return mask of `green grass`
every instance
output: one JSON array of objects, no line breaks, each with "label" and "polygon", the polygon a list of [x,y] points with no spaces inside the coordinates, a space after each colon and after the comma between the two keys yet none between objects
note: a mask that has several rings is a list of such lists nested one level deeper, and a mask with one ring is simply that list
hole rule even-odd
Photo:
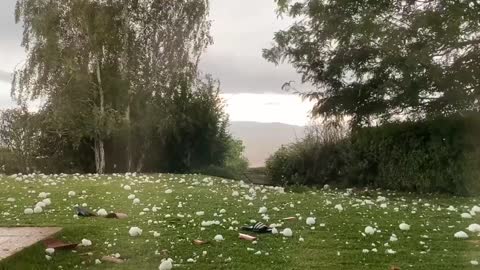
[{"label": "green grass", "polygon": [[[477,222],[475,217],[471,219],[461,219],[460,214],[468,211],[478,203],[478,199],[437,196],[425,196],[379,191],[349,195],[342,191],[316,191],[310,190],[300,193],[282,193],[272,188],[254,187],[257,196],[251,201],[243,197],[253,187],[237,182],[192,175],[154,175],[129,177],[116,175],[103,177],[87,176],[51,176],[26,178],[28,182],[15,180],[11,177],[0,177],[0,226],[60,226],[64,228],[57,238],[78,243],[84,238],[92,240],[93,246],[79,248],[78,252],[60,251],[55,253],[52,260],[46,261],[43,244],[38,244],[0,263],[1,269],[157,269],[166,250],[175,263],[174,269],[372,269],[385,270],[394,265],[404,269],[478,269],[469,262],[480,259],[479,247],[476,241],[480,238],[465,230],[469,224]],[[290,239],[279,235],[259,235],[257,244],[238,239],[239,227],[253,219],[262,222],[262,217],[258,212],[260,206],[267,206],[270,223],[280,223],[284,217],[299,216],[299,220],[286,222],[282,226],[291,228],[295,234]],[[87,203],[90,209],[105,208],[108,212],[115,211],[128,213],[129,218],[125,220],[112,220],[101,218],[74,218],[73,205]],[[23,210],[41,200],[37,197],[40,192],[50,192],[52,203],[42,214],[25,215]],[[96,265],[94,260],[117,252],[128,261],[124,264],[118,265],[107,263]],[[190,242],[194,239],[212,240],[217,233],[223,235],[226,241],[196,247]],[[139,237],[129,237],[128,230],[133,226],[140,227],[144,233]],[[377,227],[381,232],[367,236],[361,235],[367,225]],[[461,229],[471,236],[468,240],[454,239],[453,234]],[[219,220],[221,224],[201,229],[200,223],[205,220]],[[313,229],[306,225],[305,220],[308,216],[316,217],[317,223]],[[411,231],[400,231],[398,227],[402,221],[411,225]],[[127,198],[129,194],[134,194],[142,201],[135,205]],[[376,200],[379,195],[387,198],[385,209]],[[143,208],[159,207],[157,212],[148,211],[141,215]],[[398,236],[398,242],[388,242],[392,232]],[[361,250],[374,248],[379,251],[365,254]],[[459,209],[456,213],[445,209],[451,205]],[[340,212],[333,207],[340,203],[345,210]],[[121,187],[126,183],[133,189],[128,192]],[[373,205],[362,205],[365,200],[373,200]],[[196,211],[205,211],[205,216],[196,216]],[[397,254],[386,254],[387,249],[394,249]],[[74,198],[67,195],[70,190],[77,194]],[[162,234],[157,238],[153,237],[153,230]],[[241,192],[239,197],[232,196],[232,191]],[[9,197],[15,198],[16,202],[6,202]],[[188,258],[193,258],[196,263],[187,263]],[[164,191],[168,189],[174,190],[169,195]],[[226,209],[226,214],[220,214],[220,209]]]}]

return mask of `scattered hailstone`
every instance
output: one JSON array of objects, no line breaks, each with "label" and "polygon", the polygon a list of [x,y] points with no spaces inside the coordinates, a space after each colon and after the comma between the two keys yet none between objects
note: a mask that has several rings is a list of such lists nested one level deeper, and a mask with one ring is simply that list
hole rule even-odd
[{"label": "scattered hailstone", "polygon": [[95,260],[95,264],[101,264],[102,263],[101,260],[97,259]]},{"label": "scattered hailstone", "polygon": [[105,209],[101,209],[97,211],[97,215],[103,217],[107,216],[108,214],[106,210]]},{"label": "scattered hailstone", "polygon": [[135,199],[136,196],[134,194],[130,194],[128,197],[129,200],[131,200]]},{"label": "scattered hailstone", "polygon": [[52,255],[55,251],[55,249],[53,248],[49,248],[45,249],[45,252],[50,255]]},{"label": "scattered hailstone", "polygon": [[468,226],[467,230],[471,232],[480,232],[480,225],[478,224],[472,224]]},{"label": "scattered hailstone", "polygon": [[338,210],[340,212],[342,212],[344,210],[341,204],[337,204],[337,206],[336,204],[334,208]]},{"label": "scattered hailstone", "polygon": [[142,234],[142,230],[140,228],[136,227],[131,227],[129,230],[129,235],[133,237],[136,237],[141,235]]},{"label": "scattered hailstone", "polygon": [[291,229],[289,228],[285,228],[281,233],[283,236],[288,237],[292,237],[293,235],[293,233]]},{"label": "scattered hailstone", "polygon": [[464,239],[468,238],[468,236],[465,232],[461,231],[457,232],[454,234],[454,236],[455,238]]},{"label": "scattered hailstone", "polygon": [[260,207],[259,211],[258,212],[259,214],[263,214],[267,213],[267,208],[265,207]]},{"label": "scattered hailstone", "polygon": [[161,270],[171,270],[173,267],[173,260],[170,258],[166,259],[163,259],[158,269]]},{"label": "scattered hailstone", "polygon": [[139,204],[140,203],[140,199],[136,198],[133,200],[133,204]]},{"label": "scattered hailstone", "polygon": [[202,216],[206,213],[203,211],[199,211],[195,213],[197,214],[196,215],[198,216]]},{"label": "scattered hailstone", "polygon": [[35,206],[35,209],[34,207],[33,212],[37,214],[42,212],[43,210],[43,208],[39,206]]},{"label": "scattered hailstone", "polygon": [[226,210],[224,209],[222,209],[218,212],[221,214],[225,214],[226,212]]},{"label": "scattered hailstone", "polygon": [[123,189],[128,191],[132,189],[131,188],[129,185],[126,185],[122,188],[125,188]]},{"label": "scattered hailstone", "polygon": [[41,201],[47,206],[51,205],[51,199],[47,198]]},{"label": "scattered hailstone", "polygon": [[273,235],[274,233],[274,235],[279,233],[278,232],[278,231],[274,226],[271,231]]},{"label": "scattered hailstone", "polygon": [[168,189],[165,191],[166,194],[170,194],[174,191],[172,189]]},{"label": "scattered hailstone", "polygon": [[233,191],[232,194],[233,197],[235,197],[239,196],[239,192],[237,191]]},{"label": "scattered hailstone", "polygon": [[72,197],[76,195],[77,194],[73,191],[69,191],[68,194],[69,197]]},{"label": "scattered hailstone", "polygon": [[469,262],[471,263],[469,264],[473,265],[477,265],[480,263],[476,260],[473,260]]},{"label": "scattered hailstone", "polygon": [[314,225],[316,223],[316,219],[313,217],[308,217],[306,220],[306,224],[310,226]]},{"label": "scattered hailstone", "polygon": [[81,241],[81,245],[84,246],[90,246],[92,245],[92,241],[87,239],[82,239]]},{"label": "scattered hailstone", "polygon": [[461,216],[461,218],[467,219],[471,219],[472,217],[472,215],[468,213],[462,213]]},{"label": "scattered hailstone", "polygon": [[8,197],[7,202],[15,202],[15,198],[9,198]]},{"label": "scattered hailstone", "polygon": [[24,210],[24,214],[29,215],[33,214],[34,212],[35,211],[31,208],[27,208]]},{"label": "scattered hailstone", "polygon": [[218,242],[223,241],[224,241],[224,239],[222,235],[216,235],[214,238],[214,240]]},{"label": "scattered hailstone", "polygon": [[160,237],[160,233],[156,232],[154,232],[153,236],[157,238],[158,237]]},{"label": "scattered hailstone", "polygon": [[374,234],[376,230],[372,227],[371,226],[367,226],[364,231],[366,234],[372,235]]},{"label": "scattered hailstone", "polygon": [[411,226],[405,223],[401,223],[399,226],[400,230],[405,231],[411,230],[410,229]]}]

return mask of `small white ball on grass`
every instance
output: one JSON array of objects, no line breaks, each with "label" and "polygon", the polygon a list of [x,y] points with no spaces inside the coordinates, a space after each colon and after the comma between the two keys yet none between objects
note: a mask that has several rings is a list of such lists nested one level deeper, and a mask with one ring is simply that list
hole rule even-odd
[{"label": "small white ball on grass", "polygon": [[267,208],[265,207],[260,207],[258,212],[259,214],[263,214],[267,213]]},{"label": "small white ball on grass", "polygon": [[133,204],[139,204],[140,203],[140,199],[136,198],[133,200]]},{"label": "small white ball on grass", "polygon": [[283,236],[288,237],[292,237],[293,235],[293,231],[289,228],[285,228],[281,233]]},{"label": "small white ball on grass", "polygon": [[97,211],[97,215],[103,217],[107,216],[108,214],[106,210],[104,209],[100,209]]},{"label": "small white ball on grass", "polygon": [[33,210],[34,213],[39,214],[37,213],[42,213],[43,212],[43,208],[39,206],[36,206]]},{"label": "small white ball on grass", "polygon": [[457,232],[454,235],[454,237],[460,239],[464,239],[468,238],[468,236],[465,232],[461,231]]},{"label": "small white ball on grass", "polygon": [[471,232],[480,232],[480,225],[478,224],[472,224],[468,226],[467,230]]},{"label": "small white ball on grass", "polygon": [[400,230],[405,231],[411,230],[410,229],[411,226],[405,223],[401,223],[399,226]]},{"label": "small white ball on grass", "polygon": [[29,215],[33,214],[34,212],[35,211],[31,208],[27,208],[24,210],[24,214]]},{"label": "small white ball on grass", "polygon": [[84,246],[90,246],[92,245],[92,241],[88,239],[82,239],[81,241],[81,245]]},{"label": "small white ball on grass", "polygon": [[132,189],[131,188],[129,185],[126,185],[122,188],[125,188],[123,189],[128,191]]},{"label": "small white ball on grass", "polygon": [[158,269],[161,270],[171,270],[173,267],[173,260],[170,258],[166,259],[163,259]]},{"label": "small white ball on grass", "polygon": [[371,226],[367,226],[364,231],[365,233],[369,235],[373,235],[374,234],[376,230],[372,227]]},{"label": "small white ball on grass", "polygon": [[467,219],[471,219],[472,217],[472,215],[468,213],[462,213],[461,216],[461,218]]},{"label": "small white ball on grass", "polygon": [[310,226],[314,225],[316,223],[316,219],[313,217],[308,217],[306,220],[306,224]]},{"label": "small white ball on grass", "polygon": [[224,237],[221,235],[216,235],[214,238],[215,241],[219,242],[224,241]]},{"label": "small white ball on grass", "polygon": [[50,255],[52,255],[55,251],[55,249],[53,248],[49,248],[45,249],[45,252]]},{"label": "small white ball on grass", "polygon": [[137,227],[131,227],[129,231],[129,235],[133,237],[137,237],[141,235],[143,231],[139,228]]},{"label": "small white ball on grass", "polygon": [[76,195],[77,194],[73,191],[69,191],[68,194],[69,197],[72,197]]}]

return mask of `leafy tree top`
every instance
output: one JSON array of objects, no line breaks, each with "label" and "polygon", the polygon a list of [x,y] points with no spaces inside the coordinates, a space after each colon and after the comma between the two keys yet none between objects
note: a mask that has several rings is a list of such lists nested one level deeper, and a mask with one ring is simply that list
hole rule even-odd
[{"label": "leafy tree top", "polygon": [[316,101],[313,111],[314,115],[327,117],[338,116],[351,116],[353,124],[358,126],[367,125],[376,120],[389,121],[396,117],[422,118],[468,111],[479,111],[480,77],[480,5],[477,1],[457,0],[335,0],[277,0],[279,15],[291,16],[295,21],[291,27],[275,34],[273,47],[264,51],[264,57],[274,63],[289,61],[302,75],[303,81],[312,84],[316,89],[303,95]]}]

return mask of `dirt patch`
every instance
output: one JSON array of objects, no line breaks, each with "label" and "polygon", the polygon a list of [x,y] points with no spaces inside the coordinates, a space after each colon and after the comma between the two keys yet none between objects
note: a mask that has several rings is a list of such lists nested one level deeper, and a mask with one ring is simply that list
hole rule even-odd
[{"label": "dirt patch", "polygon": [[38,228],[40,227],[20,227],[4,228],[0,227],[0,261],[40,241],[48,238],[62,230],[62,228],[54,227]]}]

